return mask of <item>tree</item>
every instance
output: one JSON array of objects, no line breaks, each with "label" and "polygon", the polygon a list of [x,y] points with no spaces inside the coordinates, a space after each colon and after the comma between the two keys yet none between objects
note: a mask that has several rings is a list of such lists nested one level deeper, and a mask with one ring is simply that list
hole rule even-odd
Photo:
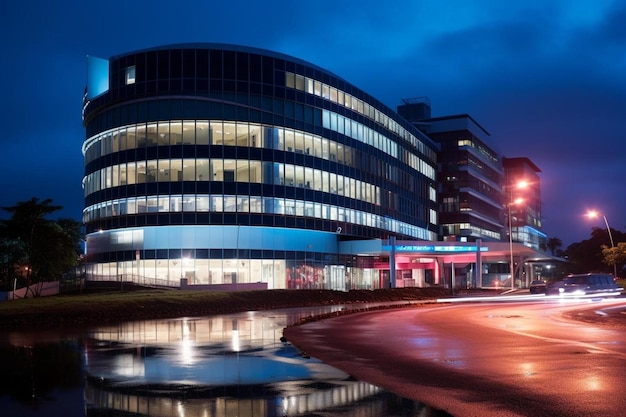
[{"label": "tree", "polygon": [[[608,233],[606,229],[594,227],[591,232],[591,237],[589,239],[569,245],[565,252],[565,256],[570,262],[568,265],[570,270],[568,272],[573,273],[600,272],[613,273],[612,263],[607,262],[603,253],[603,247],[609,249],[609,253],[616,253],[621,241],[626,243],[626,234],[616,230],[611,229],[613,239],[618,246],[615,248],[611,248],[611,241]],[[617,269],[619,272],[621,261],[617,260]]]},{"label": "tree", "polygon": [[557,249],[561,248],[563,244],[561,240],[560,239],[555,237],[550,237],[547,242],[547,246],[553,256],[557,253]]},{"label": "tree", "polygon": [[5,238],[6,228],[3,223],[0,227],[0,289],[9,289],[12,282],[19,276],[21,271],[18,267],[21,263],[22,256],[24,252],[23,246],[19,240]]},{"label": "tree", "polygon": [[28,201],[18,203],[14,206],[1,208],[11,214],[11,219],[2,221],[0,229],[0,248],[2,252],[2,267],[0,271],[5,288],[16,280],[28,287],[35,283],[59,279],[63,272],[77,265],[80,253],[81,227],[80,223],[71,219],[49,220],[45,217],[63,208],[52,204],[52,199],[40,201],[36,197]]},{"label": "tree", "polygon": [[625,263],[626,265],[626,242],[618,242],[616,247],[611,247],[604,245],[602,247],[602,253],[604,257],[603,262],[611,266],[616,265],[616,270],[621,271]]}]

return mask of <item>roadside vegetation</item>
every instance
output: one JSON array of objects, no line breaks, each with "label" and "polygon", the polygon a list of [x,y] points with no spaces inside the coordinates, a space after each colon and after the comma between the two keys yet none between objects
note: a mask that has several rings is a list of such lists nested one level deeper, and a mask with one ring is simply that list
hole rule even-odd
[{"label": "roadside vegetation", "polygon": [[594,227],[591,232],[590,238],[569,245],[565,251],[559,253],[559,256],[565,258],[568,262],[556,267],[558,271],[563,272],[562,276],[571,273],[603,272],[612,274],[615,269],[617,277],[626,278],[626,270],[624,269],[626,265],[626,233],[611,228],[611,234],[607,233],[607,229],[603,229]]},{"label": "roadside vegetation", "polygon": [[247,311],[329,305],[360,303],[379,303],[398,301],[414,302],[432,300],[449,295],[449,291],[437,287],[369,290],[354,290],[347,292],[324,290],[277,290],[225,292],[139,289],[135,290],[125,285],[125,292],[96,292],[14,300],[0,303],[0,329],[15,329],[73,327],[85,325],[106,324],[137,320],[184,317],[194,317]]},{"label": "roadside vegetation", "polygon": [[0,291],[7,291],[16,288],[28,287],[28,297],[38,297],[37,291],[39,287],[32,284],[49,281],[57,281],[66,272],[77,266],[81,261],[81,252],[80,244],[83,238],[81,231],[81,225],[78,221],[71,219],[62,219],[52,220],[47,218],[63,207],[53,205],[51,198],[41,201],[35,197],[30,200],[19,202],[14,206],[1,208],[4,212],[10,215],[10,219],[0,220]]}]

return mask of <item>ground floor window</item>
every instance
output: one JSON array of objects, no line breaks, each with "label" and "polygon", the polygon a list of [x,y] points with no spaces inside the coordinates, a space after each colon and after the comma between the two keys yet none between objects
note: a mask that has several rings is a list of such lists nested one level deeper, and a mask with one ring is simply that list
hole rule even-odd
[{"label": "ground floor window", "polygon": [[353,289],[376,289],[381,287],[380,273],[378,269],[347,268],[343,265],[325,265],[319,262],[308,260],[213,259],[141,259],[130,261],[100,263],[87,265],[87,279],[94,281],[108,281],[131,282],[143,285],[174,287],[179,287],[182,279],[186,279],[188,285],[235,284],[266,283],[268,289],[326,289],[342,291]]}]

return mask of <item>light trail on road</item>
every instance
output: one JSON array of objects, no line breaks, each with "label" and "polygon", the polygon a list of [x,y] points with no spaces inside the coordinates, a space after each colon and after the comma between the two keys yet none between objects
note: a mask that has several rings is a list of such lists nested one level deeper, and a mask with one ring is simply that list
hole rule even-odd
[{"label": "light trail on road", "polygon": [[564,314],[578,309],[626,307],[626,300],[620,298],[599,300],[539,296],[523,297],[519,295],[495,299],[488,297],[472,298],[472,302],[444,302],[430,306],[354,314],[287,328],[285,334],[298,348],[360,379],[458,416],[559,416],[620,415],[626,407],[626,398],[622,395],[626,360],[626,334],[618,329],[569,320]]},{"label": "light trail on road", "polygon": [[492,295],[484,296],[456,297],[436,299],[436,302],[441,303],[456,303],[479,302],[483,302],[512,301],[516,302],[527,301],[549,301],[572,302],[578,302],[584,300],[599,302],[610,299],[606,297],[615,297],[615,293],[599,293],[601,294],[579,295],[555,295],[533,294],[522,295],[518,294],[491,296]]}]

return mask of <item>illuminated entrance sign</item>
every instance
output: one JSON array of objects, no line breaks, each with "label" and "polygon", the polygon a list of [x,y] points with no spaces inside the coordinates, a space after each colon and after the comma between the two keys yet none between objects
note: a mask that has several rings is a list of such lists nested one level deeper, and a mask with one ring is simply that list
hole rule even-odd
[{"label": "illuminated entrance sign", "polygon": [[[432,253],[458,253],[477,252],[477,246],[456,246],[434,245],[396,245],[395,248],[396,253],[401,252],[409,252]],[[390,245],[382,246],[383,251],[391,251],[392,247]],[[488,252],[488,247],[481,246],[480,249],[481,252]]]}]

